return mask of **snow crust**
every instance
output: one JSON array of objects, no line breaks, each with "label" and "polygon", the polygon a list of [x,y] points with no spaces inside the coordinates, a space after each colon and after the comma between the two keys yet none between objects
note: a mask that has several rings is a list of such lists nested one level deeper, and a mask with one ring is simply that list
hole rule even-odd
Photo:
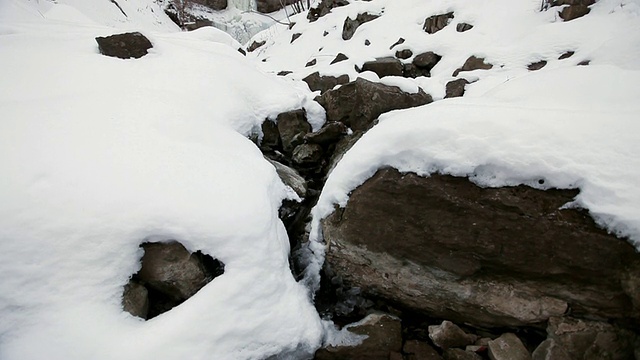
[{"label": "snow crust", "polygon": [[[266,118],[306,105],[310,100],[287,81],[260,72],[228,44],[228,36],[211,29],[190,33],[167,33],[164,23],[156,33],[152,17],[138,23],[139,28],[155,46],[144,58],[124,60],[100,55],[94,37],[122,32],[90,18],[89,3],[96,5],[96,14],[102,14],[102,2],[73,3],[22,2],[2,1],[0,47],[0,166],[5,170],[0,187],[0,360],[84,359],[257,359],[279,354],[295,358],[311,353],[321,343],[323,326],[303,286],[295,282],[288,265],[289,241],[276,211],[288,192],[273,168],[246,136]],[[121,305],[122,288],[138,269],[142,254],[138,245],[145,241],[163,241],[176,238],[192,251],[199,250],[226,263],[225,273],[177,308],[146,322],[123,312]],[[142,0],[121,3],[140,8],[153,3]]]}]

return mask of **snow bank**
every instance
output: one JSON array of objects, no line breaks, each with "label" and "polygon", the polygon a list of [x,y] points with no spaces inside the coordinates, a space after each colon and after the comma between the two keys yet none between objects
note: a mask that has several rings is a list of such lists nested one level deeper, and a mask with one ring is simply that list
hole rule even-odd
[{"label": "snow bank", "polygon": [[[233,48],[216,41],[211,33],[179,34],[144,32],[155,45],[150,54],[140,59],[121,60],[100,55],[94,38],[119,32],[82,19],[72,7],[55,4],[56,20],[41,17],[34,3],[13,2],[2,5],[16,16],[3,13],[0,59],[0,166],[6,170],[0,181],[0,359],[256,359],[275,354],[313,351],[321,341],[322,325],[304,287],[294,281],[288,266],[288,238],[276,210],[287,192],[274,170],[245,136],[269,116],[305,105],[310,100],[283,80],[258,72]],[[147,322],[121,311],[122,288],[139,266],[139,243],[149,240],[179,239],[189,250],[200,250],[226,263],[225,272],[180,306]],[[121,5],[138,6],[144,2],[128,1]]]}]

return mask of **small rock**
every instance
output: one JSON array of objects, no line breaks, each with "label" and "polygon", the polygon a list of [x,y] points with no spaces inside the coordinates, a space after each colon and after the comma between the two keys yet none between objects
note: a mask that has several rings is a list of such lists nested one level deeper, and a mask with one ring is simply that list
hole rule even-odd
[{"label": "small rock", "polygon": [[294,150],[293,149],[292,159],[295,163],[302,166],[315,165],[319,163],[322,159],[323,152],[321,146],[317,144],[303,144],[296,146]]},{"label": "small rock", "polygon": [[574,55],[576,53],[573,51],[566,51],[566,52],[560,55],[558,59],[559,60],[565,59],[570,57]]},{"label": "small rock", "polygon": [[260,143],[260,148],[264,151],[269,152],[280,148],[281,146],[280,134],[279,133],[278,128],[275,122],[269,120],[265,120],[262,124],[261,127],[263,134],[262,139]]},{"label": "small rock", "polygon": [[308,188],[306,180],[295,170],[279,162],[272,160],[268,158],[264,158],[268,161],[274,166],[278,175],[284,184],[292,188],[301,199],[306,197]]},{"label": "small rock", "polygon": [[445,92],[446,92],[445,98],[447,98],[460,97],[464,95],[466,85],[470,82],[465,79],[458,79],[449,82],[446,84],[446,88]]},{"label": "small rock", "polygon": [[458,25],[457,23],[456,30],[458,32],[465,32],[473,28],[473,25],[466,23],[459,23]]},{"label": "small rock", "polygon": [[311,91],[317,91],[319,90],[321,94],[325,92],[334,88],[335,86],[345,84],[349,82],[349,76],[345,74],[338,77],[330,76],[320,76],[319,72],[314,72],[303,79],[303,81],[307,83]]},{"label": "small rock", "polygon": [[236,49],[243,55],[246,56],[246,51],[244,49],[240,48]]},{"label": "small rock", "polygon": [[332,61],[330,64],[330,65],[343,61],[348,60],[348,58],[345,54],[341,53],[339,53]]},{"label": "small rock", "polygon": [[468,334],[452,322],[445,320],[439,325],[428,326],[429,336],[435,345],[443,349],[446,349],[454,347],[462,347],[473,344],[477,339],[477,335]]},{"label": "small rock", "polygon": [[285,70],[279,72],[278,71],[277,76],[285,76],[292,73],[292,71],[283,71]]},{"label": "small rock", "polygon": [[291,43],[292,43],[302,35],[301,33],[294,33],[292,36],[292,38],[290,42]]},{"label": "small rock", "polygon": [[312,60],[306,63],[305,67],[308,67],[316,65],[317,61],[316,59],[312,59]]},{"label": "small rock", "polygon": [[560,17],[565,21],[570,21],[586,15],[590,12],[590,8],[585,5],[580,4],[578,5],[570,5],[564,8],[560,13]]},{"label": "small rock", "polygon": [[484,58],[479,58],[475,56],[470,56],[465,62],[463,66],[455,71],[452,76],[456,77],[459,73],[463,71],[484,70],[488,70],[493,68],[493,64],[486,63]]},{"label": "small rock", "polygon": [[416,340],[407,340],[404,345],[403,350],[404,353],[407,354],[407,360],[442,360],[442,358],[435,349],[425,342],[420,341]]},{"label": "small rock", "polygon": [[405,39],[401,37],[401,38],[398,39],[395,43],[391,45],[389,49],[391,50],[392,49],[396,46],[404,43],[405,41]]},{"label": "small rock", "polygon": [[337,7],[348,5],[350,3],[346,0],[323,0],[315,7],[310,8],[306,18],[311,22],[313,22],[331,12],[331,9]]},{"label": "small rock", "polygon": [[310,124],[306,121],[306,115],[304,110],[300,109],[279,114],[276,120],[277,124],[278,130],[284,151],[289,152],[296,146],[295,139],[296,137],[301,138],[311,130]]},{"label": "small rock", "polygon": [[347,126],[340,122],[327,122],[319,131],[305,135],[305,141],[322,145],[325,144],[334,143],[340,140],[341,137],[347,134]]},{"label": "small rock", "polygon": [[584,60],[580,62],[576,65],[581,66],[586,66],[590,64],[590,60]]},{"label": "small rock", "polygon": [[532,355],[532,360],[572,360],[567,353],[562,347],[557,344],[555,340],[551,339],[547,339],[540,344],[535,350]]},{"label": "small rock", "polygon": [[428,77],[431,75],[429,70],[428,69],[420,68],[417,67],[411,63],[406,63],[401,65],[403,65],[403,76],[409,78],[414,78],[421,77],[423,76]]},{"label": "small rock", "polygon": [[427,18],[423,26],[423,30],[430,34],[433,34],[441,30],[448,25],[450,21],[454,18],[454,12],[450,12],[445,14],[435,15]]},{"label": "small rock", "polygon": [[147,319],[148,309],[149,309],[148,290],[142,285],[132,280],[124,287],[122,304],[124,310],[132,315],[145,319]]},{"label": "small rock", "polygon": [[367,38],[364,43],[365,46],[369,46],[371,43]]},{"label": "small rock", "polygon": [[205,0],[204,5],[214,10],[220,11],[226,9],[228,5],[228,1],[226,0]]},{"label": "small rock", "polygon": [[138,32],[137,32],[112,35],[105,37],[96,37],[95,39],[98,44],[100,53],[106,56],[115,57],[123,59],[136,58],[140,58],[148,53],[148,49],[152,48],[152,44],[145,36]]},{"label": "small rock", "polygon": [[253,41],[247,49],[248,52],[252,52],[256,50],[258,48],[266,44],[266,41],[262,41],[258,42],[257,41]]},{"label": "small rock", "polygon": [[362,67],[361,71],[371,71],[377,74],[381,78],[387,76],[403,76],[403,65],[399,60],[394,57],[385,57],[383,58],[379,58],[374,61],[365,62]]},{"label": "small rock", "polygon": [[533,71],[539,70],[545,66],[546,66],[547,62],[548,61],[542,60],[535,62],[528,65],[528,70]]},{"label": "small rock", "polygon": [[409,49],[404,49],[396,52],[395,56],[400,59],[407,59],[413,56],[413,52]]},{"label": "small rock", "polygon": [[367,22],[377,19],[380,16],[367,13],[362,13],[357,15],[356,19],[352,19],[348,17],[344,20],[342,36],[343,40],[348,40],[352,38],[356,31],[358,27]]},{"label": "small rock", "polygon": [[489,342],[488,345],[489,358],[492,360],[531,360],[531,356],[519,338],[515,334],[507,333],[494,340]]},{"label": "small rock", "polygon": [[448,349],[443,352],[443,356],[444,360],[482,360],[482,357],[477,354],[473,352],[469,352],[461,349]]},{"label": "small rock", "polygon": [[441,60],[441,56],[430,51],[428,52],[417,55],[412,61],[413,65],[422,69],[430,70]]}]

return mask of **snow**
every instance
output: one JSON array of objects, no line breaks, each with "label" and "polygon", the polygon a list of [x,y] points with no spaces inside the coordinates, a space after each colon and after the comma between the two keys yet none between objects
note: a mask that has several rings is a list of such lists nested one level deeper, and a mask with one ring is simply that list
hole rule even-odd
[{"label": "snow", "polygon": [[[3,1],[0,52],[0,166],[7,171],[0,181],[0,359],[256,359],[283,353],[297,358],[314,350],[322,342],[322,324],[304,288],[293,279],[288,264],[289,243],[277,209],[288,193],[273,168],[247,136],[266,118],[310,104],[308,95],[289,85],[290,81],[261,73],[231,46],[229,36],[211,28],[191,33],[173,33],[169,25],[155,26],[149,18],[132,26],[149,37],[155,47],[144,58],[123,60],[100,55],[94,38],[123,31],[104,25],[112,25],[109,15],[104,22],[96,21],[87,6],[39,2]],[[225,273],[177,308],[146,322],[122,312],[121,292],[129,277],[139,269],[142,241],[180,240],[191,251],[200,250],[225,263]],[[146,8],[145,0],[121,2],[126,12],[131,7]],[[321,116],[316,107],[308,111]]]}]

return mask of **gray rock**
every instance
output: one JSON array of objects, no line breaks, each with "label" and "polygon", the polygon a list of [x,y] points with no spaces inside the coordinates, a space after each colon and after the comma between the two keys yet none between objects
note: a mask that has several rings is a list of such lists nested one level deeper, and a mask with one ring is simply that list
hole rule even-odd
[{"label": "gray rock", "polygon": [[148,53],[147,50],[153,47],[150,41],[145,36],[138,32],[133,32],[131,33],[126,33],[113,35],[105,37],[96,37],[95,39],[98,44],[100,53],[106,56],[115,57],[123,59],[136,58],[140,58]]},{"label": "gray rock", "polygon": [[531,360],[531,356],[522,342],[515,334],[507,333],[488,343],[488,352],[490,360]]},{"label": "gray rock", "polygon": [[458,32],[465,32],[473,28],[473,25],[466,23],[459,23],[458,25],[457,23],[456,30]]},{"label": "gray rock", "polygon": [[266,41],[262,41],[258,42],[259,41],[253,41],[249,46],[247,49],[248,52],[252,52],[256,50],[258,48],[266,44]]},{"label": "gray rock", "polygon": [[371,71],[377,74],[381,78],[387,76],[403,76],[403,65],[399,60],[394,57],[385,57],[383,58],[379,58],[374,61],[365,62],[362,67],[362,71]]},{"label": "gray rock", "polygon": [[327,122],[319,131],[305,135],[305,141],[311,143],[320,144],[322,145],[327,144],[334,143],[340,140],[343,136],[347,134],[347,126],[340,122]]},{"label": "gray rock", "polygon": [[448,349],[443,352],[443,356],[444,360],[483,360],[480,356],[474,352],[470,352],[460,349]]},{"label": "gray rock", "polygon": [[148,291],[144,286],[134,281],[130,280],[128,284],[124,288],[122,304],[124,310],[132,315],[143,319],[147,319],[148,310],[149,308]]},{"label": "gray rock", "polygon": [[204,5],[214,10],[222,10],[226,9],[228,5],[228,1],[226,0],[204,0]]},{"label": "gray rock", "polygon": [[278,114],[276,121],[283,149],[287,152],[291,152],[293,148],[301,143],[304,135],[311,131],[311,126],[306,120],[306,115],[304,110],[301,109]]},{"label": "gray rock", "polygon": [[533,71],[535,71],[543,68],[547,63],[547,61],[543,60],[541,60],[530,64],[527,66],[528,70]]},{"label": "gray rock", "polygon": [[295,164],[303,166],[315,165],[320,163],[322,159],[323,153],[322,147],[317,144],[302,144],[295,147],[293,151],[292,158]]},{"label": "gray rock", "polygon": [[454,71],[453,76],[457,76],[460,72],[464,71],[483,70],[488,70],[493,68],[493,64],[485,63],[485,58],[479,58],[475,56],[470,56],[465,62],[462,67]]},{"label": "gray rock", "polygon": [[279,133],[278,128],[275,122],[269,120],[265,120],[262,124],[261,127],[263,135],[260,145],[261,150],[267,152],[279,149],[281,146],[280,134]]},{"label": "gray rock", "polygon": [[376,15],[367,13],[362,13],[357,15],[356,19],[346,18],[343,25],[343,29],[342,36],[343,40],[348,40],[352,38],[355,33],[358,27],[367,22],[377,19],[380,16]]},{"label": "gray rock", "polygon": [[447,98],[460,97],[464,95],[466,85],[470,82],[465,79],[457,79],[447,83],[446,85],[445,94],[446,92],[445,98]]},{"label": "gray rock", "polygon": [[404,50],[400,50],[396,51],[395,56],[400,59],[407,59],[413,56],[413,52],[409,49],[402,49]]},{"label": "gray rock", "polygon": [[407,360],[442,360],[442,358],[435,349],[425,342],[420,341],[416,340],[406,340],[403,347],[403,351],[406,355]]},{"label": "gray rock", "polygon": [[452,322],[445,320],[439,325],[428,326],[429,336],[435,345],[443,349],[454,348],[460,348],[474,343],[477,339],[477,335],[468,334]]},{"label": "gray rock", "polygon": [[311,22],[313,22],[331,12],[331,8],[332,9],[336,7],[345,6],[350,3],[346,0],[322,0],[318,5],[310,9],[307,15],[307,19]]},{"label": "gray rock", "polygon": [[319,72],[314,72],[303,79],[308,85],[311,91],[319,91],[323,93],[334,88],[335,86],[345,84],[349,82],[349,76],[345,74],[338,77],[330,76],[320,76]]},{"label": "gray rock", "polygon": [[566,51],[558,57],[558,60],[560,60],[568,58],[574,55],[576,53],[573,51]]},{"label": "gray rock", "polygon": [[405,39],[401,37],[395,42],[395,43],[391,45],[389,49],[391,50],[396,46],[404,43],[405,41]]},{"label": "gray rock", "polygon": [[330,65],[343,61],[348,60],[348,58],[345,54],[341,53],[340,53],[331,61]]},{"label": "gray rock", "polygon": [[450,21],[454,18],[454,12],[448,12],[450,13],[436,15],[428,17],[425,21],[423,26],[423,30],[430,34],[433,34],[441,30],[448,25]]},{"label": "gray rock", "polygon": [[281,9],[283,5],[289,5],[295,2],[297,0],[256,0],[256,10],[261,13],[270,13]]},{"label": "gray rock", "polygon": [[265,157],[265,159],[271,163],[275,168],[278,175],[284,184],[292,188],[300,198],[305,198],[307,194],[308,187],[306,181],[296,170],[289,167],[283,164]]},{"label": "gray rock", "polygon": [[441,56],[430,51],[428,52],[419,54],[413,59],[412,63],[417,67],[423,69],[430,70],[441,60]]},{"label": "gray rock", "polygon": [[558,345],[556,341],[552,339],[548,339],[544,341],[536,348],[532,354],[532,360],[572,360],[567,353],[562,347]]}]

